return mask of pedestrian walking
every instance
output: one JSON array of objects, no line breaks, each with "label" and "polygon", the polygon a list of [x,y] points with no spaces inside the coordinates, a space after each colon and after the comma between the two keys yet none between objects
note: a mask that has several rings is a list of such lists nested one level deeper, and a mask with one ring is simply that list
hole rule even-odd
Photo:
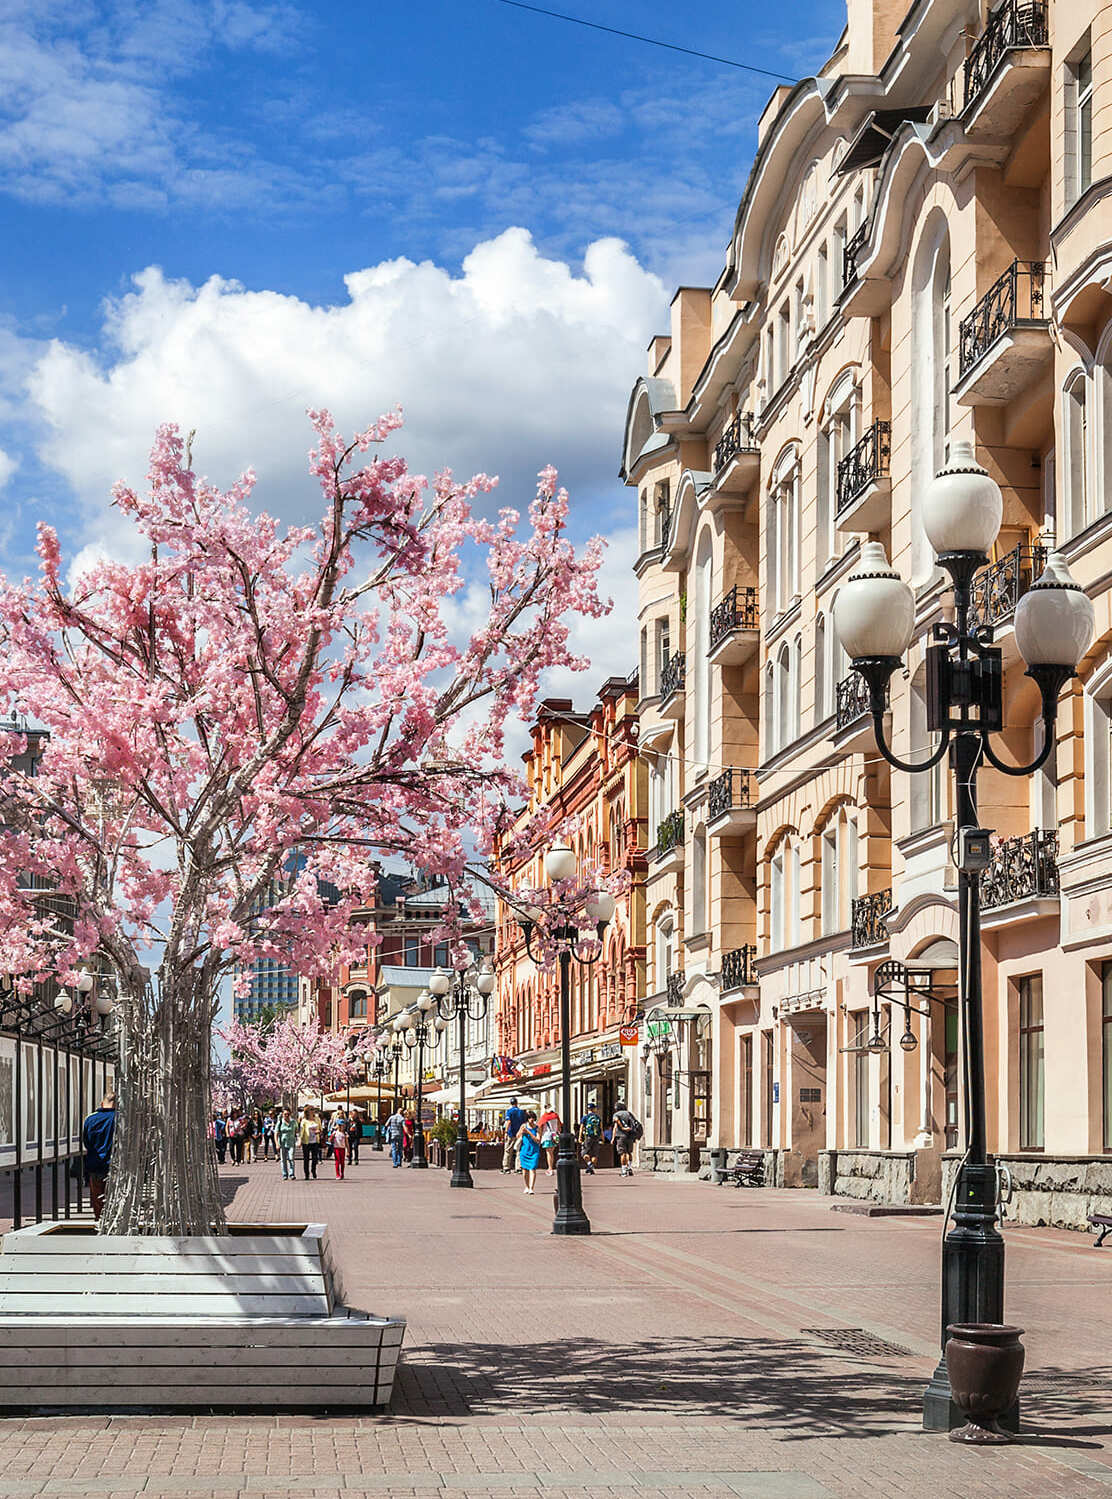
[{"label": "pedestrian walking", "polygon": [[518,1142],[518,1159],[525,1183],[524,1195],[534,1195],[536,1169],[541,1157],[541,1146],[536,1114],[531,1110],[517,1132]]},{"label": "pedestrian walking", "polygon": [[223,1165],[226,1160],[228,1142],[227,1137],[227,1122],[223,1114],[217,1113],[213,1119],[213,1138],[218,1164]]},{"label": "pedestrian walking", "polygon": [[516,1168],[517,1163],[516,1150],[516,1136],[525,1119],[525,1112],[519,1107],[516,1096],[511,1098],[504,1116],[504,1139],[502,1171],[506,1175]]},{"label": "pedestrian walking", "polygon": [[336,1178],[342,1181],[345,1177],[345,1168],[348,1139],[348,1129],[346,1119],[342,1113],[338,1113],[333,1121],[329,1135],[335,1167]]},{"label": "pedestrian walking", "polygon": [[602,1121],[595,1103],[590,1103],[580,1121],[578,1135],[585,1169],[588,1174],[595,1174],[598,1155],[602,1139]]},{"label": "pedestrian walking", "polygon": [[295,1150],[298,1134],[297,1123],[290,1108],[284,1108],[275,1126],[275,1136],[282,1167],[283,1180],[291,1180],[295,1178]]},{"label": "pedestrian walking", "polygon": [[643,1129],[638,1119],[626,1107],[619,1107],[615,1112],[612,1124],[612,1138],[615,1151],[621,1163],[621,1177],[633,1176],[632,1155],[635,1141],[643,1135]]},{"label": "pedestrian walking", "polygon": [[241,1165],[243,1158],[243,1131],[244,1127],[242,1115],[238,1112],[229,1118],[227,1132],[232,1165]]},{"label": "pedestrian walking", "polygon": [[100,1219],[105,1197],[106,1183],[110,1168],[116,1119],[114,1091],[103,1096],[99,1109],[90,1113],[84,1121],[82,1131],[82,1144],[84,1156],[84,1178],[89,1189],[90,1203],[95,1220]]},{"label": "pedestrian walking", "polygon": [[403,1157],[407,1165],[411,1165],[414,1151],[415,1129],[414,1120],[412,1114],[406,1114],[404,1119],[403,1142]]},{"label": "pedestrian walking", "polygon": [[299,1138],[302,1149],[303,1169],[304,1179],[317,1178],[321,1147],[321,1127],[315,1109],[310,1106],[304,1110],[299,1131]]},{"label": "pedestrian walking", "polygon": [[248,1110],[243,1116],[242,1145],[242,1156],[244,1164],[251,1164],[254,1158],[256,1143],[256,1129],[255,1116]]},{"label": "pedestrian walking", "polygon": [[392,1167],[396,1169],[401,1167],[403,1158],[404,1118],[400,1110],[395,1109],[387,1119],[384,1128],[386,1142],[390,1149]]},{"label": "pedestrian walking", "polygon": [[538,1128],[541,1147],[545,1151],[547,1159],[547,1176],[553,1176],[555,1169],[558,1141],[561,1130],[560,1120],[556,1111],[550,1108],[542,1113],[538,1121]]},{"label": "pedestrian walking", "polygon": [[268,1110],[262,1120],[263,1159],[269,1161],[272,1149],[277,1156],[275,1145],[275,1118],[273,1110]]},{"label": "pedestrian walking", "polygon": [[359,1148],[361,1141],[363,1126],[362,1118],[357,1111],[353,1111],[349,1124],[348,1137],[348,1160],[350,1164],[358,1164]]}]

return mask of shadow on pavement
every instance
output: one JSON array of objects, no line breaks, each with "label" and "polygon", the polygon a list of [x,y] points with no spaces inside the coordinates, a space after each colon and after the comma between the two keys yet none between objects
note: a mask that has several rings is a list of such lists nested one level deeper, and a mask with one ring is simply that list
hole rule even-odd
[{"label": "shadow on pavement", "polygon": [[[641,1415],[715,1416],[775,1433],[788,1440],[836,1436],[880,1436],[917,1431],[925,1376],[888,1365],[871,1367],[801,1340],[703,1339],[645,1340],[622,1345],[594,1340],[565,1340],[526,1344],[427,1344],[407,1355],[397,1374],[393,1415],[419,1417],[568,1412],[604,1413],[635,1410]],[[1044,1370],[1023,1384],[1025,1434],[1028,1444],[1099,1446],[1075,1438],[1104,1434],[1109,1428],[1082,1424],[1112,1404],[1112,1368],[1080,1372]]]}]

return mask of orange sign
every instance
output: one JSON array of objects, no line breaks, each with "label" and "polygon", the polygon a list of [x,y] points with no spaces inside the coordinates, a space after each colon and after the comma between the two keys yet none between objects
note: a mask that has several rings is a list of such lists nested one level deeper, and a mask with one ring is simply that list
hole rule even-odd
[{"label": "orange sign", "polygon": [[631,1026],[622,1026],[619,1030],[619,1038],[621,1046],[637,1046],[639,1039],[639,1029],[637,1025]]}]

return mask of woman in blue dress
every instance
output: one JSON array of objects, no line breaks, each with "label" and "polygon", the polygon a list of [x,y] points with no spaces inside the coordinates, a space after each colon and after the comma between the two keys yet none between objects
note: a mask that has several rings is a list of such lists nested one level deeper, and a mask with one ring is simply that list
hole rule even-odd
[{"label": "woman in blue dress", "polygon": [[518,1158],[525,1182],[524,1193],[528,1195],[534,1195],[535,1176],[541,1153],[541,1149],[537,1125],[537,1114],[530,1110],[518,1133]]}]

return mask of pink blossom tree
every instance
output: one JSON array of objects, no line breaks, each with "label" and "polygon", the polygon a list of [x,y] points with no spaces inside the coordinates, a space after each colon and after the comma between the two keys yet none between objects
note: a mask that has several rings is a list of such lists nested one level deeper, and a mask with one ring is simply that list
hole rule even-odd
[{"label": "pink blossom tree", "polygon": [[221,980],[235,968],[269,956],[310,974],[356,959],[368,940],[350,918],[373,899],[372,861],[398,853],[454,882],[466,902],[468,844],[485,853],[519,783],[501,759],[507,717],[530,712],[546,668],[586,666],[569,648],[571,619],[606,613],[597,591],[600,541],[577,553],[564,534],[569,500],[545,469],[525,520],[509,508],[486,520],[472,503],[494,481],[420,477],[381,448],[401,422],[390,415],[346,443],[323,412],[310,414],[318,438],[309,463],[324,497],[318,525],[287,527],[250,509],[251,473],[224,493],[196,475],[175,427],[158,430],[145,495],[117,485],[113,500],[144,539],[143,562],[102,561],[66,583],[56,533],[40,527],[38,581],[0,584],[0,698],[35,724],[36,773],[27,771],[28,735],[11,732],[0,763],[0,969],[20,974],[25,989],[48,974],[71,983],[80,964],[95,960],[115,976],[120,1044],[117,1137],[102,1230],[111,1233],[208,1233],[224,1222],[206,1139],[211,1035]]},{"label": "pink blossom tree", "polygon": [[289,1013],[268,1026],[254,1026],[235,1022],[217,1032],[229,1047],[237,1070],[250,1094],[280,1099],[285,1107],[296,1108],[300,1093],[330,1091],[361,1075],[368,1055],[373,1051],[378,1032],[365,1028],[349,1038],[323,1028],[315,1016],[304,1025]]}]

